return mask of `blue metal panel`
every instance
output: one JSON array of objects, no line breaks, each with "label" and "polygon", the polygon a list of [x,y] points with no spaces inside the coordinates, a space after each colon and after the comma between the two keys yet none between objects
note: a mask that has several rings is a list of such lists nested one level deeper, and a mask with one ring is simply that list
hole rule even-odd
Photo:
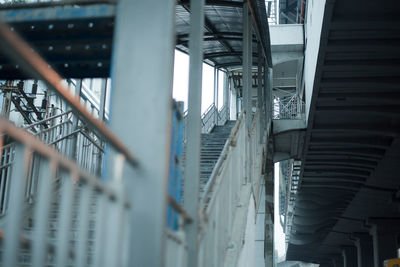
[{"label": "blue metal panel", "polygon": [[28,24],[28,22],[38,21],[65,20],[90,19],[110,17],[114,17],[115,13],[115,6],[111,5],[99,4],[100,5],[80,6],[79,7],[73,6],[61,6],[42,8],[17,9],[15,10],[6,10],[0,11],[0,19],[2,22],[9,23],[23,22]]},{"label": "blue metal panel", "polygon": [[[183,102],[174,102],[173,117],[172,116],[171,139],[170,157],[169,176],[169,182],[168,191],[171,196],[179,203],[181,202],[182,186],[182,171],[181,166],[183,147]],[[167,210],[167,225],[170,229],[174,230],[178,230],[178,214],[173,208],[169,206]]]}]

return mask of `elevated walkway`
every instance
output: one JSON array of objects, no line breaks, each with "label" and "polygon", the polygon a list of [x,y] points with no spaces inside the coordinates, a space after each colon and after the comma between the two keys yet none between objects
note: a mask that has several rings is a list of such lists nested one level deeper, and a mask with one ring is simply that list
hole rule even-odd
[{"label": "elevated walkway", "polygon": [[[399,235],[398,222],[398,196],[400,183],[398,177],[398,162],[400,147],[398,138],[400,121],[398,116],[399,104],[399,42],[398,33],[400,28],[398,17],[400,6],[398,1],[373,2],[336,0],[308,2],[306,33],[307,41],[305,52],[304,79],[306,86],[306,115],[308,119],[299,187],[294,209],[293,226],[291,230],[286,259],[320,263],[323,266],[382,266],[384,259],[397,257],[398,244],[393,240]],[[386,241],[380,242],[385,235]]]}]

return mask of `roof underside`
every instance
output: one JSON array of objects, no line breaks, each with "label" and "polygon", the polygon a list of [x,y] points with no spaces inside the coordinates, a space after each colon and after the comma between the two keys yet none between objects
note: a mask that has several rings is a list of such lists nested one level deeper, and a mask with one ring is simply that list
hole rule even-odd
[{"label": "roof underside", "polygon": [[[109,77],[114,25],[115,5],[101,3],[106,1],[96,1],[100,3],[90,5],[77,5],[61,6],[58,2],[48,3],[14,5],[13,10],[2,6],[0,10],[0,19],[8,24],[32,45],[49,63],[56,70],[65,78]],[[242,26],[243,2],[235,0],[207,0],[205,8],[204,61],[216,67],[228,69],[242,66]],[[176,7],[176,48],[188,53],[189,28],[190,24],[190,8],[189,1],[180,0]],[[250,5],[256,18],[253,22],[257,26],[263,49],[267,59],[267,64],[271,66],[269,35],[264,0],[251,0]],[[7,59],[7,55],[3,52],[0,56],[0,79],[16,79],[29,78],[19,71],[18,66],[12,63]],[[253,64],[257,65],[257,36],[254,31],[253,38]]]},{"label": "roof underside", "polygon": [[398,166],[400,155],[400,86],[400,71],[399,67],[400,55],[400,19],[399,15],[400,5],[399,1],[385,1],[338,0],[326,2],[317,70],[310,110],[310,117],[306,137],[306,145],[302,161],[303,165],[301,183],[296,199],[293,223],[286,259],[322,263],[331,267],[331,259],[336,255],[341,255],[341,246],[355,244],[349,240],[349,234],[369,231],[363,226],[366,219],[373,217],[387,217],[391,218],[399,216],[399,203],[392,200],[400,185],[398,177]]}]

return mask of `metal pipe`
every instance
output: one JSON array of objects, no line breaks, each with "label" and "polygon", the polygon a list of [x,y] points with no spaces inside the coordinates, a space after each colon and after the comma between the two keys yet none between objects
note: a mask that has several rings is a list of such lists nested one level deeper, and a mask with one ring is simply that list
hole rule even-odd
[{"label": "metal pipe", "polygon": [[198,264],[198,253],[199,251],[198,236],[199,225],[198,210],[199,205],[198,200],[199,191],[200,171],[201,133],[200,123],[201,117],[202,74],[203,54],[204,18],[204,0],[190,0],[190,6],[191,10],[190,25],[189,54],[189,93],[188,116],[186,155],[184,178],[184,207],[193,219],[193,223],[186,226],[188,247],[188,266],[196,267]]}]

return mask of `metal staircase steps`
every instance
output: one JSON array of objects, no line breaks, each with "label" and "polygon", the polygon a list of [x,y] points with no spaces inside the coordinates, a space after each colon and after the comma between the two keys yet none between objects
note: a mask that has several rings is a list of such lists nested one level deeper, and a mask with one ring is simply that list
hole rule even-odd
[{"label": "metal staircase steps", "polygon": [[[220,126],[215,126],[211,132],[206,134],[201,134],[201,149],[200,172],[200,193],[204,191],[204,187],[209,179],[214,167],[220,156],[223,148],[228,138],[235,123],[235,121],[227,121],[224,125]],[[183,155],[183,162],[185,162],[185,149]]]}]

